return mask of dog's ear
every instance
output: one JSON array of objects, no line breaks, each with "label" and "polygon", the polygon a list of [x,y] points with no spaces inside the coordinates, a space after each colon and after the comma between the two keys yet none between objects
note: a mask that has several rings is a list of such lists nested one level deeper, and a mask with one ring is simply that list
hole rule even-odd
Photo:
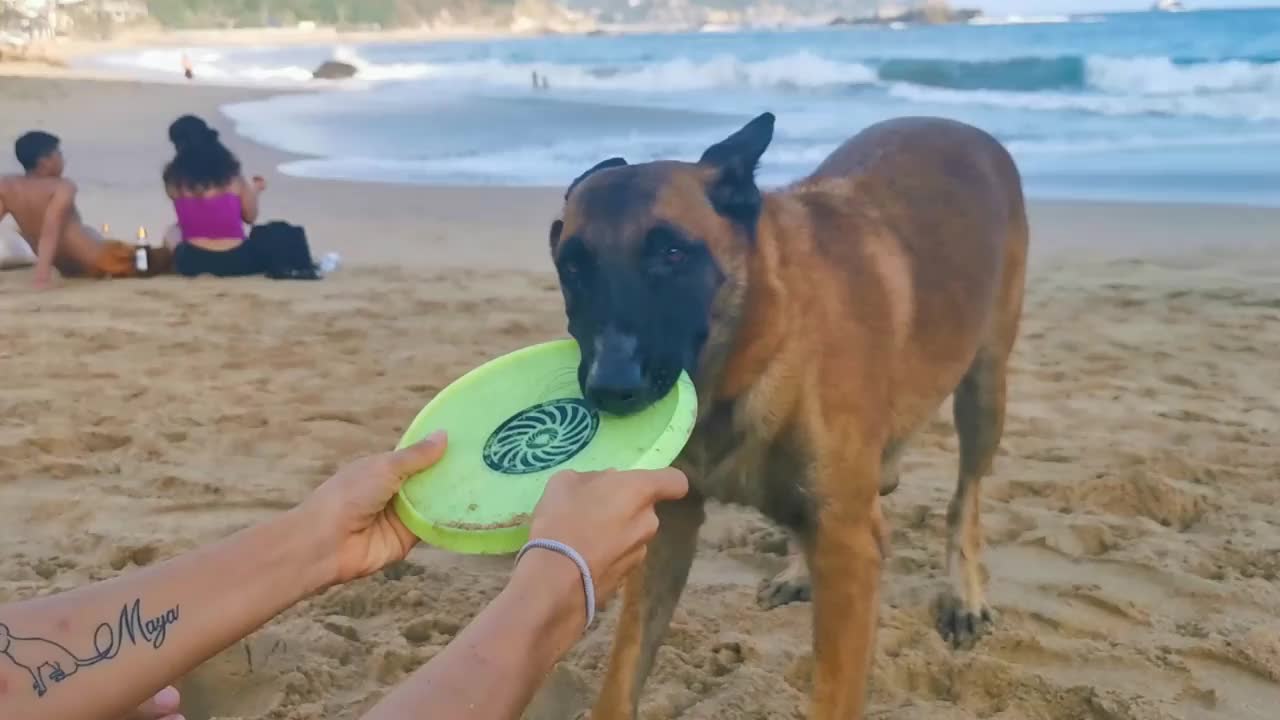
[{"label": "dog's ear", "polygon": [[549,239],[550,249],[553,255],[553,257],[560,242],[564,224],[561,219],[555,219],[551,225],[549,232]]},{"label": "dog's ear", "polygon": [[774,133],[775,115],[767,112],[755,118],[731,136],[707,149],[699,160],[700,164],[716,168],[720,173],[708,189],[708,196],[714,208],[721,214],[749,228],[754,228],[760,212],[761,195],[755,181],[755,175],[760,159],[770,144]]},{"label": "dog's ear", "polygon": [[569,186],[565,193],[565,199],[566,201],[574,189],[591,175],[601,170],[628,165],[627,161],[621,157],[613,157],[600,162],[583,173],[574,180]]},{"label": "dog's ear", "polygon": [[[591,175],[599,171],[610,168],[624,166],[628,164],[623,157],[613,157],[600,162],[593,166],[573,180],[564,194],[564,199],[567,201],[573,190]],[[558,245],[563,228],[563,222],[560,218],[552,223],[549,234],[549,242],[553,255]]]}]

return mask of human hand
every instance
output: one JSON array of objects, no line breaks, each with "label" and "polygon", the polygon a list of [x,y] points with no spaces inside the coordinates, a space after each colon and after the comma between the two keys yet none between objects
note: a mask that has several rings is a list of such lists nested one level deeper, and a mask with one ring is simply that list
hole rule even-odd
[{"label": "human hand", "polygon": [[180,703],[180,696],[178,690],[170,686],[163,689],[133,712],[121,720],[184,720],[182,715],[178,714]]},{"label": "human hand", "polygon": [[597,603],[602,605],[614,595],[625,579],[644,559],[647,545],[657,532],[660,523],[654,508],[657,502],[681,499],[689,492],[687,476],[675,468],[655,471],[606,471],[589,473],[561,472],[551,478],[533,514],[530,538],[560,541],[581,554],[592,572]]},{"label": "human hand", "polygon": [[264,192],[267,188],[267,184],[265,178],[261,176],[254,176],[252,179],[253,186],[258,193]]},{"label": "human hand", "polygon": [[445,432],[436,432],[418,443],[397,451],[364,458],[346,465],[315,491],[298,509],[307,526],[320,528],[329,538],[328,557],[332,566],[328,568],[328,585],[344,583],[368,575],[405,558],[418,540],[401,521],[390,504],[396,493],[408,478],[438,462],[445,452],[447,441]]}]

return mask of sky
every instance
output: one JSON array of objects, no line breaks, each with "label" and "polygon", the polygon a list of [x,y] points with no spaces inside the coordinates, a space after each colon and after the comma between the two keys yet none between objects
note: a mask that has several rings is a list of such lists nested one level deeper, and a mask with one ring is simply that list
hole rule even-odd
[{"label": "sky", "polygon": [[[1151,0],[968,0],[951,0],[954,6],[977,6],[992,14],[1018,14],[1025,15],[1136,10],[1146,10],[1151,6]],[[1201,9],[1250,6],[1265,7],[1280,7],[1280,0],[1183,0],[1185,6],[1191,9]]]}]

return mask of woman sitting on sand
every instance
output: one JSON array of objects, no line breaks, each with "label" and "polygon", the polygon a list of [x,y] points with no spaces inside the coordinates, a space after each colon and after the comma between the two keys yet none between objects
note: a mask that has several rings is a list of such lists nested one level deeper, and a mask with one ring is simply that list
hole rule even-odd
[{"label": "woman sitting on sand", "polygon": [[166,244],[174,248],[174,263],[177,273],[188,276],[207,274],[223,277],[232,277],[264,274],[268,269],[268,255],[245,233],[245,224],[253,225],[257,220],[259,211],[259,196],[265,189],[265,181],[259,176],[250,181],[243,177],[239,160],[219,139],[218,133],[197,116],[185,115],[170,125],[169,135],[177,154],[165,169],[163,176],[166,192],[173,201],[178,223],[166,235]]},{"label": "woman sitting on sand", "polygon": [[[0,717],[72,720],[180,720],[178,693],[171,687],[156,691],[238,641],[293,604],[336,585],[364,577],[405,559],[417,541],[389,505],[403,481],[442,459],[447,439],[438,433],[411,447],[346,465],[296,508],[260,522],[222,541],[161,563],[72,591],[0,606]],[[690,490],[683,473],[670,470],[553,475],[531,518],[529,554],[520,553],[507,586],[439,653],[364,715],[364,720],[407,720],[412,718],[516,720],[562,655],[588,630],[597,602],[606,602],[644,558],[646,547],[660,526],[655,504],[681,498]]]}]

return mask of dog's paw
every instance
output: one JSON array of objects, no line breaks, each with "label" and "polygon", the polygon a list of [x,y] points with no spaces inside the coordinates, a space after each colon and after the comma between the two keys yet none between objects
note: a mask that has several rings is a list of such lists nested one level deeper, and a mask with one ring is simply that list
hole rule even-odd
[{"label": "dog's paw", "polygon": [[937,627],[942,637],[956,649],[970,649],[984,635],[990,631],[995,621],[993,612],[989,606],[982,604],[974,609],[969,609],[963,600],[951,594],[944,594],[939,601],[937,615]]},{"label": "dog's paw", "polygon": [[761,609],[768,610],[797,602],[805,602],[811,600],[811,584],[808,575],[799,575],[789,571],[785,571],[775,577],[762,582],[757,593],[757,600]]}]

